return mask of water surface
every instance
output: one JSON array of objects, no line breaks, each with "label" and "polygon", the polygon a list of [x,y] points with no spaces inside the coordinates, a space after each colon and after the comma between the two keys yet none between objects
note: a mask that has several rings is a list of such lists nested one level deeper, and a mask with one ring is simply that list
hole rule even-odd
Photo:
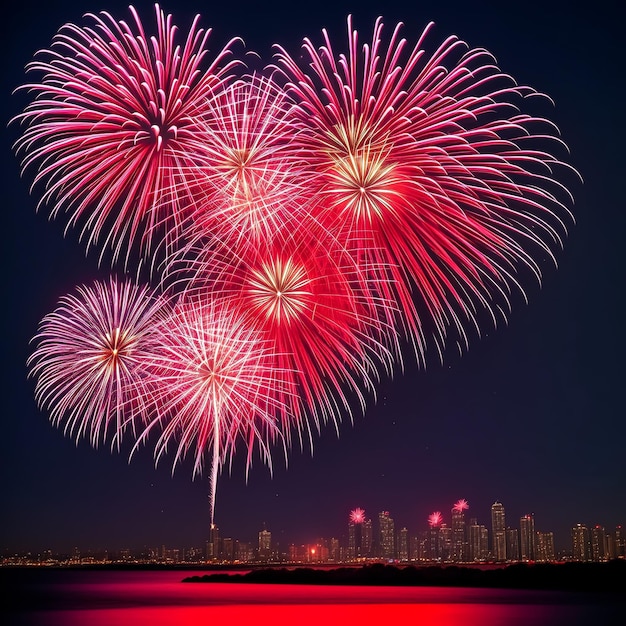
[{"label": "water surface", "polygon": [[182,578],[199,573],[187,571],[136,571],[40,570],[2,571],[3,592],[8,592],[2,623],[11,626],[153,626],[190,626],[198,624],[269,624],[277,626],[323,625],[356,623],[361,626],[376,623],[432,624],[436,626],[620,626],[625,623],[626,597],[614,595],[543,591],[434,587],[387,587],[206,583],[181,583]]}]

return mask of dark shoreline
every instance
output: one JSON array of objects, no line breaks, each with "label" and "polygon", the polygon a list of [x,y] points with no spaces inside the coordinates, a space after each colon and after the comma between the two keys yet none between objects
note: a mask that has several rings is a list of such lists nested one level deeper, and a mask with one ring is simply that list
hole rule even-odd
[{"label": "dark shoreline", "polygon": [[216,573],[188,577],[182,580],[187,583],[226,583],[326,585],[400,586],[470,587],[569,591],[584,592],[608,592],[626,595],[626,560],[617,560],[604,563],[515,564],[493,569],[453,566],[398,567],[391,565],[375,564],[358,567],[339,567],[325,570],[304,567],[292,568],[270,568],[258,569],[241,574]]}]

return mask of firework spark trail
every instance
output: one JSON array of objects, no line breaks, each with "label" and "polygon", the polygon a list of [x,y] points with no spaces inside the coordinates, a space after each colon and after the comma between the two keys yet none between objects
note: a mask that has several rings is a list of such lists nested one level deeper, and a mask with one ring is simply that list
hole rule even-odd
[{"label": "firework spark trail", "polygon": [[277,67],[286,79],[286,87],[298,103],[293,112],[301,127],[300,141],[306,146],[312,181],[320,200],[317,216],[360,260],[381,268],[379,289],[396,300],[404,318],[401,324],[411,335],[422,362],[427,341],[419,318],[427,313],[434,322],[437,347],[442,347],[452,327],[467,346],[466,323],[478,329],[477,309],[486,309],[495,321],[508,310],[510,287],[523,291],[514,274],[523,265],[540,278],[540,268],[533,255],[553,255],[551,248],[560,246],[570,214],[565,205],[572,197],[554,177],[553,170],[568,168],[542,146],[561,143],[549,121],[516,112],[523,99],[538,95],[532,88],[519,86],[495,66],[493,58],[484,50],[470,49],[455,37],[448,37],[429,58],[423,49],[431,24],[410,50],[397,25],[385,49],[382,38],[382,20],[377,20],[370,45],[366,43],[359,54],[358,35],[348,18],[348,55],[336,55],[327,33],[323,31],[324,45],[318,48],[307,38],[303,44],[305,70],[283,49],[278,46]]},{"label": "firework spark trail", "polygon": [[109,282],[97,282],[90,286],[79,286],[74,294],[64,296],[55,310],[44,318],[34,339],[37,345],[28,362],[31,377],[36,378],[35,396],[40,407],[49,409],[51,421],[56,425],[65,423],[64,432],[77,439],[87,437],[95,448],[112,430],[112,445],[119,447],[124,432],[129,427],[135,435],[137,423],[143,423],[155,406],[146,368],[155,350],[152,327],[170,306],[163,296],[155,297],[147,287],[138,286],[129,281],[121,282],[111,278]]},{"label": "firework spark trail", "polygon": [[256,445],[271,470],[270,443],[282,439],[275,420],[276,413],[286,411],[280,400],[291,393],[274,361],[271,346],[233,311],[216,302],[208,301],[201,303],[186,300],[178,303],[171,316],[156,327],[154,333],[161,348],[148,365],[156,401],[163,410],[146,428],[138,439],[136,448],[155,430],[159,432],[155,447],[155,456],[157,463],[172,443],[175,447],[173,468],[188,455],[193,456],[193,475],[203,472],[206,454],[210,451],[210,510],[213,523],[218,474],[225,461],[233,455],[238,441],[244,441],[248,451],[248,469]]},{"label": "firework spark trail", "polygon": [[51,216],[68,213],[68,229],[82,223],[81,238],[87,238],[87,249],[100,244],[102,254],[111,247],[114,262],[125,255],[127,263],[130,249],[137,245],[146,256],[151,254],[157,234],[169,244],[179,236],[185,214],[195,205],[197,181],[191,151],[197,126],[196,120],[203,112],[211,96],[229,83],[237,61],[229,58],[233,42],[229,42],[203,72],[202,67],[207,57],[206,46],[210,31],[198,28],[199,15],[195,18],[182,48],[176,43],[177,29],[170,18],[155,4],[157,35],[149,39],[135,10],[130,6],[134,24],[116,20],[107,13],[86,15],[94,26],[65,25],[55,37],[50,50],[42,50],[26,69],[42,74],[41,82],[23,86],[35,95],[35,99],[15,120],[26,124],[26,129],[15,145],[24,170],[38,168],[33,185],[46,184],[40,203],[52,205]]}]

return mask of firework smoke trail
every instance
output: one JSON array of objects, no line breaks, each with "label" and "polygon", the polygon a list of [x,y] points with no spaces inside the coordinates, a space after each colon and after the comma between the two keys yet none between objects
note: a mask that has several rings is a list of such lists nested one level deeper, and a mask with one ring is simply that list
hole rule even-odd
[{"label": "firework smoke trail", "polygon": [[41,82],[23,86],[35,95],[35,99],[15,120],[26,124],[26,129],[15,145],[23,170],[38,167],[33,186],[46,184],[40,203],[51,205],[53,218],[63,212],[68,214],[68,229],[82,222],[81,239],[86,236],[88,249],[97,244],[101,246],[101,260],[106,248],[111,248],[114,262],[136,245],[146,255],[150,254],[158,237],[165,237],[167,245],[179,235],[185,215],[196,202],[196,177],[191,151],[197,126],[196,120],[206,108],[210,97],[228,83],[237,61],[229,58],[233,42],[228,43],[203,72],[209,34],[198,27],[199,15],[195,18],[182,47],[176,43],[177,31],[170,18],[155,4],[157,36],[148,38],[134,8],[130,8],[134,24],[114,20],[108,13],[86,15],[93,26],[64,25],[55,37],[51,49],[40,51],[37,59],[26,66],[29,71],[42,74]]},{"label": "firework smoke trail", "polygon": [[28,361],[31,376],[37,379],[35,393],[39,406],[50,410],[50,419],[56,426],[65,422],[64,432],[76,438],[87,437],[95,448],[112,430],[112,445],[119,447],[124,431],[129,427],[135,434],[136,422],[143,423],[155,406],[146,368],[155,350],[152,328],[169,307],[164,296],[155,297],[147,287],[137,286],[129,281],[121,282],[111,278],[109,282],[96,282],[91,286],[79,286],[75,293],[62,297],[57,308],[43,319],[34,340],[38,344]]},{"label": "firework smoke trail", "polygon": [[149,365],[149,373],[154,390],[154,400],[163,410],[146,428],[138,439],[136,448],[156,429],[159,433],[154,449],[157,463],[171,443],[175,446],[173,468],[189,454],[193,457],[193,475],[202,472],[207,452],[211,453],[210,466],[210,511],[213,524],[218,473],[225,461],[233,455],[238,441],[243,441],[247,447],[249,468],[255,443],[271,470],[270,443],[281,438],[275,420],[275,414],[285,409],[277,398],[287,398],[291,390],[284,385],[282,373],[276,368],[269,344],[234,312],[212,301],[201,303],[180,300],[169,317],[153,330],[160,347]]},{"label": "firework smoke trail", "polygon": [[540,278],[540,268],[534,256],[553,256],[552,248],[559,247],[570,215],[564,203],[571,201],[568,191],[555,179],[554,170],[568,168],[544,147],[563,148],[550,121],[517,112],[524,99],[539,95],[532,88],[519,86],[496,67],[493,58],[484,50],[470,49],[455,37],[448,37],[429,57],[423,47],[432,24],[428,26],[412,49],[400,35],[401,24],[395,27],[385,48],[382,38],[383,21],[377,19],[371,42],[359,50],[358,35],[348,17],[348,54],[337,55],[325,30],[323,46],[318,48],[308,39],[303,40],[304,69],[283,49],[278,47],[277,64],[297,105],[293,113],[301,128],[300,140],[306,148],[316,195],[321,199],[316,217],[352,251],[359,263],[379,269],[379,291],[395,299],[402,314],[401,326],[409,332],[422,362],[427,341],[419,316],[432,318],[437,347],[442,348],[452,327],[467,346],[466,323],[478,329],[477,309],[486,309],[495,321],[508,310],[510,287],[522,289],[515,278],[519,267],[524,266]]},{"label": "firework smoke trail", "polygon": [[354,397],[365,411],[365,391],[372,393],[381,368],[392,369],[393,355],[375,338],[382,333],[380,319],[368,315],[368,303],[351,287],[350,267],[340,265],[341,255],[334,256],[330,246],[309,240],[300,230],[283,239],[279,236],[261,246],[246,246],[241,250],[232,249],[220,263],[214,251],[200,248],[186,254],[186,258],[195,257],[194,263],[185,265],[185,270],[192,268],[192,277],[186,289],[186,297],[201,301],[212,298],[233,308],[250,328],[260,333],[273,347],[275,368],[286,379],[288,388],[298,390],[281,403],[290,410],[281,416],[283,433],[290,444],[292,431],[297,432],[301,446],[305,432],[312,447],[312,431],[319,432],[322,424],[330,422],[337,428],[344,415],[352,416],[350,399]]}]

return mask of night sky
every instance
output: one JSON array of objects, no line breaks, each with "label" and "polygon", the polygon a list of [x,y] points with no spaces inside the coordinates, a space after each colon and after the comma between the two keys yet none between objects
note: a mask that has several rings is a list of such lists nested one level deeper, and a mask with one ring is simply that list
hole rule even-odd
[{"label": "night sky", "polygon": [[[448,522],[451,505],[461,497],[470,501],[469,516],[490,527],[490,505],[497,499],[505,505],[508,525],[518,527],[520,515],[534,511],[537,530],[554,530],[558,549],[569,545],[569,530],[574,523],[601,524],[610,530],[626,521],[626,424],[624,406],[624,296],[625,168],[623,20],[617,15],[618,2],[600,0],[583,9],[566,2],[463,2],[343,1],[309,3],[181,2],[162,3],[185,33],[195,12],[202,15],[202,25],[215,29],[209,43],[213,51],[237,34],[268,62],[274,42],[295,53],[305,35],[319,43],[321,28],[327,28],[339,49],[345,40],[345,18],[352,13],[363,40],[369,40],[375,17],[383,14],[388,33],[399,20],[405,23],[404,35],[414,42],[429,21],[437,23],[429,41],[436,44],[451,34],[494,53],[501,69],[554,99],[556,105],[545,112],[558,126],[585,184],[565,176],[575,198],[575,219],[556,269],[545,263],[543,286],[525,280],[529,304],[514,296],[509,323],[494,330],[487,325],[463,356],[450,352],[442,366],[432,353],[428,370],[422,372],[408,360],[405,371],[381,383],[365,414],[341,425],[339,439],[329,426],[315,440],[314,453],[292,449],[287,468],[277,448],[273,478],[261,461],[255,462],[246,484],[243,457],[223,473],[218,486],[216,518],[222,535],[252,541],[264,524],[282,544],[345,534],[349,510],[360,505],[373,519],[381,509],[389,510],[398,528],[406,526],[411,533],[426,528],[428,513],[440,509]],[[48,47],[56,30],[65,22],[81,23],[84,12],[110,11],[117,19],[128,19],[127,3],[102,0],[39,3],[22,0],[3,13],[2,129],[4,230],[5,322],[3,430],[0,445],[2,492],[0,547],[3,551],[139,548],[164,544],[173,547],[203,545],[208,533],[208,479],[191,480],[191,462],[178,467],[173,476],[168,458],[155,469],[150,450],[145,448],[128,464],[128,447],[116,454],[65,438],[36,407],[25,364],[39,320],[77,285],[111,273],[97,267],[97,254],[86,255],[75,230],[63,235],[64,222],[48,222],[46,209],[35,213],[39,192],[29,195],[30,174],[22,180],[11,147],[20,130],[5,125],[29,100],[11,91],[26,80],[23,68],[37,49]],[[154,22],[151,2],[136,3],[148,31]]]}]

